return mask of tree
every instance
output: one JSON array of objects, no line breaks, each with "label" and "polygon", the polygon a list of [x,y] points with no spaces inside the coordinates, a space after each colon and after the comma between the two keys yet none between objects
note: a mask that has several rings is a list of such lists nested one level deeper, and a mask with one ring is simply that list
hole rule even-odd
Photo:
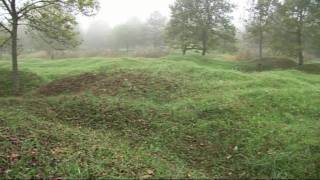
[{"label": "tree", "polygon": [[[215,44],[217,39],[220,39],[226,30],[227,32],[229,28],[235,27],[231,23],[231,18],[229,14],[232,12],[233,6],[228,1],[224,0],[177,0],[171,8],[172,12],[171,19],[168,29],[168,36],[174,39],[174,44],[179,44],[182,48],[184,53],[189,49],[196,49],[200,48],[202,51],[202,55],[206,55],[210,45]],[[175,35],[178,38],[174,38]]]},{"label": "tree", "polygon": [[299,65],[304,65],[304,54],[305,48],[307,44],[311,45],[312,44],[319,48],[319,44],[316,42],[319,42],[320,35],[318,30],[320,27],[319,20],[320,22],[319,8],[320,10],[320,1],[316,0],[287,0],[278,8],[277,12],[276,21],[274,25],[272,39],[272,47],[274,50],[291,56],[298,57]]},{"label": "tree", "polygon": [[194,21],[197,23],[198,31],[198,36],[200,39],[202,46],[202,55],[206,55],[209,48],[209,44],[213,44],[215,39],[217,39],[223,35],[225,31],[228,31],[228,28],[232,28],[233,26],[231,23],[231,18],[229,14],[232,12],[233,6],[228,1],[224,0],[200,0],[196,2],[196,13]]},{"label": "tree", "polygon": [[113,45],[117,47],[118,48],[122,48],[126,49],[127,54],[129,53],[130,49],[145,45],[146,43],[146,37],[145,32],[146,34],[146,29],[145,25],[138,19],[134,18],[129,20],[125,23],[117,26],[113,28],[112,36],[113,40]]},{"label": "tree", "polygon": [[56,29],[54,28],[58,27],[62,27],[63,30],[69,30],[74,22],[74,17],[77,13],[81,13],[84,15],[92,15],[94,11],[97,7],[97,2],[93,0],[0,0],[0,11],[1,15],[0,24],[0,28],[10,34],[11,44],[12,67],[13,75],[13,82],[14,86],[15,94],[19,93],[20,86],[18,68],[18,28],[20,25],[24,25],[32,29],[35,29],[41,32],[46,33],[48,37],[53,38],[51,39],[59,38],[62,32],[60,28]]},{"label": "tree", "polygon": [[252,0],[252,7],[248,10],[251,16],[250,22],[249,23],[247,27],[247,31],[256,39],[258,40],[259,48],[259,58],[262,59],[263,57],[263,47],[265,36],[265,34],[268,30],[268,26],[272,21],[272,15],[273,17],[275,11],[279,4],[279,0]]},{"label": "tree", "polygon": [[[27,36],[31,37],[31,42],[34,49],[43,50],[47,51],[48,55],[50,55],[51,59],[55,59],[55,51],[60,51],[72,48],[74,48],[80,44],[79,30],[77,28],[77,23],[75,17],[70,14],[62,17],[58,16],[51,15],[53,14],[49,14],[46,16],[50,21],[46,23],[46,26],[52,28],[48,31],[43,31],[40,25],[34,26],[28,26],[26,30]],[[54,9],[56,14],[60,14],[59,9]],[[45,8],[44,11],[48,11]]]},{"label": "tree", "polygon": [[196,25],[193,21],[195,21],[193,17],[195,13],[194,4],[195,0],[177,0],[174,4],[170,6],[171,12],[171,18],[167,27],[166,32],[166,38],[169,44],[174,48],[178,48],[182,50],[183,55],[185,55],[186,54],[188,50],[196,49],[200,49],[199,43],[196,39],[196,34],[195,34],[197,26]]},{"label": "tree", "polygon": [[157,48],[164,44],[163,38],[165,26],[166,26],[166,17],[164,16],[160,13],[156,11],[152,13],[146,23],[147,29],[148,41],[150,41],[153,47],[153,48]]},{"label": "tree", "polygon": [[108,34],[111,32],[111,28],[110,27],[106,22],[100,21],[96,21],[92,23],[91,23],[88,29],[84,35],[84,40],[83,45],[88,49],[94,49],[103,50],[107,48],[108,44],[108,40],[106,36]]},{"label": "tree", "polygon": [[33,48],[41,50],[45,50],[50,57],[51,59],[55,59],[56,50],[57,51],[63,51],[69,49],[75,48],[76,47],[81,43],[79,35],[79,32],[74,30],[73,31],[69,30],[71,31],[65,31],[58,37],[60,38],[55,39],[47,37],[47,34],[40,31],[38,31],[30,33],[33,38]]},{"label": "tree", "polygon": [[211,40],[209,46],[214,48],[215,49],[224,53],[227,52],[233,52],[237,51],[236,43],[237,43],[236,35],[237,31],[236,32],[236,27],[232,25],[229,26],[231,27],[226,27],[224,31],[218,36],[215,36],[215,39]]}]

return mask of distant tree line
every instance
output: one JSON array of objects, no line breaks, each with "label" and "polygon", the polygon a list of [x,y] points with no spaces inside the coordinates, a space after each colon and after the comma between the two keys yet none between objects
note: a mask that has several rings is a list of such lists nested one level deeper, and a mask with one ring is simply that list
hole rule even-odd
[{"label": "distant tree line", "polygon": [[[208,51],[217,50],[221,52],[235,52],[239,48],[239,36],[250,44],[253,49],[257,49],[258,58],[261,59],[267,54],[282,55],[298,58],[300,66],[304,63],[306,51],[316,55],[319,54],[320,38],[319,24],[320,15],[319,0],[250,0],[250,5],[248,9],[249,17],[245,23],[246,27],[245,34],[240,34],[233,23],[231,14],[235,7],[227,0],[177,0],[170,7],[172,16],[168,19],[158,12],[152,13],[148,19],[144,22],[136,18],[130,19],[126,22],[113,27],[108,26],[108,24],[101,22],[95,22],[90,25],[88,31],[84,31],[77,27],[75,22],[66,30],[52,31],[60,33],[59,39],[52,38],[41,31],[34,31],[25,38],[21,37],[20,39],[29,39],[22,43],[23,50],[46,50],[53,59],[55,50],[62,50],[71,49],[81,44],[81,48],[87,50],[101,50],[120,51],[128,54],[137,49],[163,49],[165,48],[180,49],[184,55],[190,50],[194,50],[201,51],[202,55],[206,55]],[[21,28],[20,36],[24,35],[24,28]],[[58,21],[51,24],[58,24],[59,19],[52,19]],[[69,21],[75,21],[71,15]],[[58,37],[55,33],[51,37]],[[0,43],[3,36],[0,35]]]},{"label": "distant tree line", "polygon": [[91,25],[85,34],[83,32],[83,48],[88,49],[109,49],[126,51],[127,53],[138,48],[150,48],[159,49],[169,47],[175,49],[181,49],[182,53],[186,54],[188,50],[200,50],[204,56],[210,50],[218,50],[224,52],[233,52],[237,50],[236,43],[236,28],[232,23],[232,14],[234,6],[226,0],[178,0],[170,7],[172,14],[168,21],[166,17],[157,12],[152,13],[148,19],[144,22],[140,21],[139,19],[133,18],[124,23],[111,28],[107,25],[100,22],[96,22]]},{"label": "distant tree line", "polygon": [[167,18],[158,12],[153,12],[147,20],[143,22],[136,18],[131,18],[125,23],[116,26],[111,28],[106,24],[99,22],[94,22],[84,34],[83,32],[83,47],[86,49],[102,49],[123,50],[127,52],[127,53],[131,50],[144,47],[160,48],[165,46],[164,31],[167,22]]}]

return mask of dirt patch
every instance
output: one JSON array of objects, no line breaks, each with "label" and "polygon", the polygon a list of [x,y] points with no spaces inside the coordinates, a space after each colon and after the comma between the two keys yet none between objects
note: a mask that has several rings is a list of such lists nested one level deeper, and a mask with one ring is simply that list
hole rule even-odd
[{"label": "dirt patch", "polygon": [[86,87],[93,85],[95,83],[100,80],[104,78],[104,76],[103,75],[91,74],[87,73],[78,76],[74,76],[54,81],[44,86],[40,87],[39,92],[41,95],[52,96],[53,96],[66,93],[77,93],[82,91],[86,89]]},{"label": "dirt patch", "polygon": [[172,80],[160,77],[154,77],[147,73],[137,73],[117,72],[119,73],[105,74],[90,74],[88,73],[76,76],[66,78],[54,81],[40,88],[38,92],[42,95],[49,96],[55,96],[63,94],[74,93],[78,93],[90,91],[96,95],[100,95],[105,94],[115,96],[121,93],[129,93],[132,95],[139,95],[143,96],[148,95],[157,97],[158,96],[164,96],[168,95],[172,92],[176,91],[178,84]]}]

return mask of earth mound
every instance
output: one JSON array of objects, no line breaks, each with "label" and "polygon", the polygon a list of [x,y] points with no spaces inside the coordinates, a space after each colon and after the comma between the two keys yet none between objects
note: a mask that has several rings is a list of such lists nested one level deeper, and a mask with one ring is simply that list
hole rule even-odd
[{"label": "earth mound", "polygon": [[287,58],[269,57],[265,57],[267,58],[258,59],[250,62],[248,67],[247,67],[243,70],[250,71],[262,71],[277,70],[295,69],[298,65],[294,60]]},{"label": "earth mound", "polygon": [[96,95],[102,95],[104,94],[114,96],[118,95],[120,93],[129,93],[132,95],[144,95],[152,93],[152,95],[168,95],[172,92],[176,91],[178,84],[173,80],[161,77],[156,77],[146,73],[117,72],[118,73],[106,74],[98,74],[88,73],[80,75],[69,77],[54,81],[50,83],[39,88],[38,93],[45,96],[57,96],[63,94],[68,94],[73,93],[77,94],[85,92],[91,92]]}]

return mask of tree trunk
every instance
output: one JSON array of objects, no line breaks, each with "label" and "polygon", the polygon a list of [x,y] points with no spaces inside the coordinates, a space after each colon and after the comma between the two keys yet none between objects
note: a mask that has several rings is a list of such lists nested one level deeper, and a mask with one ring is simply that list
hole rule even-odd
[{"label": "tree trunk", "polygon": [[303,54],[304,49],[302,33],[303,29],[303,14],[301,10],[299,13],[299,21],[297,34],[298,48],[298,54],[299,64],[301,67],[304,63],[304,52]]},{"label": "tree trunk", "polygon": [[129,45],[130,44],[126,43],[126,51],[128,57],[129,55]]},{"label": "tree trunk", "polygon": [[187,49],[188,48],[184,45],[182,50],[182,54],[185,55],[186,55]]},{"label": "tree trunk", "polygon": [[208,34],[207,30],[203,30],[202,43],[202,55],[205,56],[207,52],[208,46]]},{"label": "tree trunk", "polygon": [[11,11],[10,13],[12,18],[11,29],[12,27],[10,34],[11,32],[11,49],[12,67],[12,72],[13,90],[15,95],[19,95],[20,91],[20,83],[18,67],[18,48],[17,44],[18,38],[18,15],[16,9],[16,0],[11,0],[10,3]]},{"label": "tree trunk", "polygon": [[262,60],[263,56],[263,39],[264,39],[263,35],[263,31],[262,27],[260,27],[259,32],[259,59]]},{"label": "tree trunk", "polygon": [[202,55],[205,56],[207,52],[207,40],[205,39],[203,39],[203,46],[202,51]]},{"label": "tree trunk", "polygon": [[301,67],[304,63],[304,58],[303,49],[302,34],[301,30],[299,28],[299,31],[297,35],[298,41],[298,56],[299,64]]},{"label": "tree trunk", "polygon": [[260,9],[259,14],[259,59],[262,60],[263,56],[263,39],[264,41],[263,32],[263,24],[262,26],[263,22],[262,23],[263,19],[262,21],[263,16],[263,12],[262,9]]},{"label": "tree trunk", "polygon": [[18,62],[17,42],[18,40],[18,23],[16,18],[14,18],[12,26],[12,31],[11,48],[12,66],[12,74],[13,82],[14,94],[17,95],[20,93],[20,81],[19,77]]},{"label": "tree trunk", "polygon": [[208,49],[204,48],[202,50],[202,56],[205,56],[207,52],[207,50]]}]

